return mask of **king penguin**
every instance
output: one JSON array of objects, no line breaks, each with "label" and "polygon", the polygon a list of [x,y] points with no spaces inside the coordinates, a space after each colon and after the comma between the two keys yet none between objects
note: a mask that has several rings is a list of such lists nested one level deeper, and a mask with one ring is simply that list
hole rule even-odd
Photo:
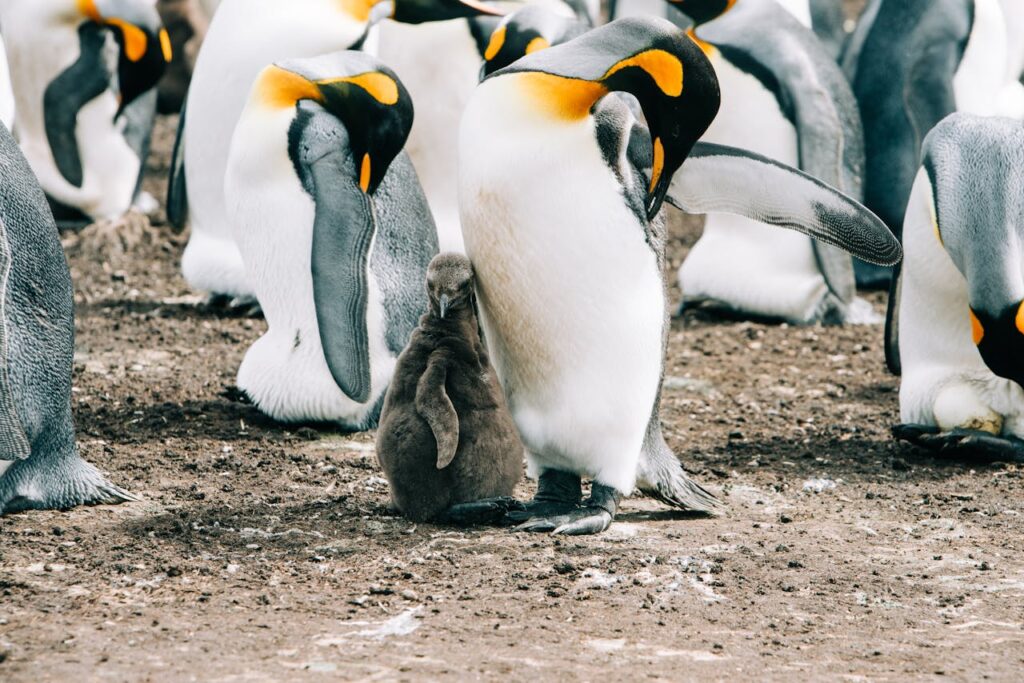
[{"label": "king penguin", "polygon": [[27,509],[65,509],[82,504],[133,501],[134,497],[106,480],[97,469],[80,458],[75,439],[71,407],[72,361],[74,349],[73,293],[70,275],[46,197],[10,133],[0,125],[0,510],[0,515]]},{"label": "king penguin", "polygon": [[[843,59],[843,67],[853,85],[864,127],[865,142],[864,203],[887,223],[897,236],[902,235],[902,222],[920,161],[921,143],[925,135],[948,114],[958,111],[992,116],[1006,82],[1006,32],[999,0],[872,0],[867,7]],[[858,284],[865,287],[887,287],[891,277],[891,270],[858,265]]]},{"label": "king penguin", "polygon": [[357,2],[329,0],[223,0],[217,10],[198,56],[181,122],[168,200],[169,220],[178,227],[191,226],[190,238],[182,259],[182,272],[191,286],[214,294],[246,299],[253,295],[238,248],[234,242],[224,201],[224,177],[230,140],[251,85],[262,67],[284,59],[310,57],[361,45],[372,22],[390,15],[395,21],[415,23],[495,12],[475,0],[368,0]]},{"label": "king penguin", "polygon": [[238,385],[265,414],[282,421],[333,421],[352,431],[374,427],[396,360],[428,305],[422,285],[431,258],[437,253],[436,230],[414,170],[402,149],[413,121],[412,101],[394,73],[366,53],[348,51],[310,59],[282,61],[265,69],[257,78],[233,135],[225,180],[225,199],[242,257],[268,322],[268,330],[247,352],[238,373]]},{"label": "king penguin", "polygon": [[[719,109],[719,91],[714,69],[700,48],[667,20],[630,17],[596,28],[566,43],[532,53],[485,78],[472,97],[463,118],[460,135],[460,210],[467,251],[475,270],[484,338],[525,446],[531,476],[539,478],[538,493],[521,516],[523,529],[572,534],[601,532],[613,521],[621,497],[638,488],[677,507],[706,511],[717,508],[717,499],[687,477],[663,437],[658,414],[668,322],[664,283],[664,224],[657,217],[665,198],[696,213],[725,208],[806,231],[878,262],[898,261],[900,246],[884,225],[854,201],[801,172],[745,151],[713,145],[692,151]],[[604,96],[620,90],[636,96],[650,129],[639,124],[622,99]],[[581,475],[592,478],[592,496],[581,504]]]},{"label": "king penguin", "polygon": [[923,165],[916,175],[905,218],[903,237],[906,256],[901,273],[898,350],[903,372],[900,399],[901,424],[896,435],[930,448],[976,450],[1024,459],[1024,329],[1024,124],[1017,120],[957,113],[947,118],[931,131],[923,143]]},{"label": "king penguin", "polygon": [[53,206],[59,224],[80,225],[93,221],[119,219],[137,200],[156,108],[156,85],[172,56],[169,39],[162,25],[153,0],[35,0],[31,2],[5,2],[0,5],[0,24],[3,28],[17,109],[15,136]]},{"label": "king penguin", "polygon": [[[858,200],[862,197],[863,133],[854,97],[838,65],[812,33],[773,0],[740,0],[723,4],[720,0],[683,0],[675,5],[697,23],[695,38],[707,52],[721,83],[722,108],[703,140],[741,147],[797,167]],[[800,234],[775,230],[741,216],[713,212],[708,216],[703,233],[678,270],[685,305],[707,302],[738,314],[802,324],[820,322],[837,324],[881,322],[868,303],[857,298],[852,259],[846,253]]]}]

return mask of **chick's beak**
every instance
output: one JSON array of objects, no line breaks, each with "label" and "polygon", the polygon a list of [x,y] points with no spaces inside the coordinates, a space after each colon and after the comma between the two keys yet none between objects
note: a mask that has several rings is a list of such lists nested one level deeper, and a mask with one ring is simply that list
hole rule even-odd
[{"label": "chick's beak", "polygon": [[442,294],[439,299],[439,314],[441,319],[445,318],[450,305],[450,297],[446,294]]}]

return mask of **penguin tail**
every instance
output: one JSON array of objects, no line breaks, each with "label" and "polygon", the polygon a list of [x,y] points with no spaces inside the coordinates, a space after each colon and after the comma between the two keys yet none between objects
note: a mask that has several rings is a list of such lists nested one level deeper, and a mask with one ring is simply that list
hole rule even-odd
[{"label": "penguin tail", "polygon": [[717,497],[687,475],[678,459],[665,442],[659,427],[650,432],[641,459],[638,475],[637,488],[645,494],[670,506],[685,510],[710,514],[720,513],[726,505]]}]

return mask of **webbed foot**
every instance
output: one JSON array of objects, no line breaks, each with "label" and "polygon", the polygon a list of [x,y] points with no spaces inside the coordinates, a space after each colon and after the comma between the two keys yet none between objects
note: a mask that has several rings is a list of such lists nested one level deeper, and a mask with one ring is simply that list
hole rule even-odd
[{"label": "webbed foot", "polygon": [[578,475],[571,473],[553,470],[545,470],[539,478],[537,491],[532,501],[522,505],[522,509],[511,511],[505,517],[506,524],[519,524],[535,517],[565,514],[578,508],[582,495],[581,481]]},{"label": "webbed foot", "polygon": [[948,456],[980,458],[993,461],[1016,462],[1024,462],[1024,441],[1016,438],[997,436],[985,431],[965,429],[956,429],[943,433],[938,427],[915,424],[899,424],[892,429],[895,438],[932,452]]},{"label": "webbed foot", "polygon": [[263,316],[262,309],[256,297],[251,295],[239,296],[234,296],[226,294],[210,294],[206,300],[205,307],[210,310],[225,313],[232,316],[257,318]]},{"label": "webbed foot", "polygon": [[0,515],[34,509],[48,509],[65,510],[81,505],[112,504],[139,500],[136,496],[109,482],[95,467],[75,456],[66,460],[49,461],[45,458],[34,457],[14,463],[0,477]]},{"label": "webbed foot", "polygon": [[505,516],[513,511],[521,511],[525,509],[525,504],[511,497],[497,497],[453,505],[438,517],[438,523],[460,526],[493,525],[501,523]]},{"label": "webbed foot", "polygon": [[534,517],[516,527],[517,530],[531,532],[550,532],[556,535],[590,535],[603,532],[610,526],[617,512],[621,495],[614,489],[595,482],[592,486],[591,496],[580,507],[564,513]]}]

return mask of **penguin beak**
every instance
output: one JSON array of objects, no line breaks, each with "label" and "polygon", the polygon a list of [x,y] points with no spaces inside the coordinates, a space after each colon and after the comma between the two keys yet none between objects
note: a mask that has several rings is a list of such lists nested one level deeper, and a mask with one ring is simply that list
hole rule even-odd
[{"label": "penguin beak", "polygon": [[450,306],[450,297],[446,294],[442,294],[439,299],[439,315],[441,319],[445,318]]},{"label": "penguin beak", "polygon": [[413,24],[462,18],[470,18],[483,15],[498,16],[504,16],[506,12],[478,0],[384,0],[393,3],[393,11],[390,18],[400,22]]}]

